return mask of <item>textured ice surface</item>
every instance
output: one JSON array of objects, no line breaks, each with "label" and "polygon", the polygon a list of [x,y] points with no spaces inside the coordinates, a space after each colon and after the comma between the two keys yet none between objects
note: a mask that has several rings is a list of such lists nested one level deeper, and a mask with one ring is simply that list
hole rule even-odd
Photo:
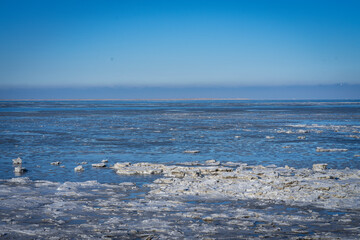
[{"label": "textured ice surface", "polygon": [[120,163],[115,165],[119,170],[150,174],[160,174],[157,180],[145,186],[140,186],[131,182],[125,182],[118,184],[102,184],[95,181],[58,183],[47,181],[32,181],[27,178],[17,178],[0,181],[0,236],[5,239],[149,239],[204,239],[208,238],[221,239],[257,239],[261,238],[280,239],[300,239],[304,237],[314,239],[358,239],[360,235],[359,181],[360,175],[359,170],[329,170],[321,168],[318,172],[310,169],[279,168],[273,165],[266,167],[259,166],[237,165],[231,167],[219,166],[195,165],[182,166],[142,163],[136,164]]},{"label": "textured ice surface", "polygon": [[[165,177],[155,180],[153,184],[149,185],[151,188],[149,195],[158,198],[166,198],[170,197],[175,198],[200,197],[209,199],[214,198],[222,198],[234,200],[244,199],[242,200],[253,199],[281,201],[294,205],[312,205],[325,208],[336,209],[353,209],[360,210],[358,203],[360,200],[360,170],[343,169],[345,170],[326,169],[327,164],[314,164],[312,169],[298,169],[287,167],[278,167],[271,165],[267,167],[261,166],[249,166],[245,164],[233,167],[220,166],[220,162],[209,160],[202,166],[184,166],[144,163],[139,163],[131,165],[115,164],[114,167],[118,174],[164,174]],[[214,162],[218,165],[213,166]]]}]

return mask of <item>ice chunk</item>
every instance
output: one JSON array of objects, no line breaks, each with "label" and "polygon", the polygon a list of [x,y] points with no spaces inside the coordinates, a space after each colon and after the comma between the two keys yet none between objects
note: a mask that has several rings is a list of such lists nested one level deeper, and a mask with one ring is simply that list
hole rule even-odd
[{"label": "ice chunk", "polygon": [[27,170],[27,169],[21,166],[18,166],[14,168],[14,172],[17,173],[21,174],[22,173],[26,172]]},{"label": "ice chunk", "polygon": [[316,150],[318,152],[345,152],[349,150],[347,149],[336,149],[338,148],[331,149],[326,149],[319,147],[317,147]]},{"label": "ice chunk", "polygon": [[193,154],[200,153],[200,151],[198,150],[185,150],[184,153],[188,153]]},{"label": "ice chunk", "polygon": [[74,171],[79,172],[84,171],[83,165],[82,167],[81,165],[76,167],[75,166]]},{"label": "ice chunk", "polygon": [[13,164],[17,165],[22,164],[22,159],[19,157],[15,159],[12,159]]},{"label": "ice chunk", "polygon": [[316,171],[322,171],[327,169],[327,165],[329,164],[322,163],[320,164],[313,164],[313,170]]},{"label": "ice chunk", "polygon": [[99,168],[107,167],[106,166],[106,164],[104,163],[95,163],[97,164],[92,164],[92,167]]}]

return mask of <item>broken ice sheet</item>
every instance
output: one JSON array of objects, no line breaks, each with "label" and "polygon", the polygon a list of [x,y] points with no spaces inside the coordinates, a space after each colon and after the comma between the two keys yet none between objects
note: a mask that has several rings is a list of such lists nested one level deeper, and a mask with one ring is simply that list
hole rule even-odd
[{"label": "broken ice sheet", "polygon": [[0,234],[3,239],[26,239],[30,238],[51,239],[72,238],[76,236],[83,239],[105,238],[112,239],[145,239],[149,237],[155,239],[179,239],[214,238],[257,238],[261,237],[278,238],[295,238],[301,235],[316,238],[356,238],[360,232],[358,227],[360,218],[359,212],[355,210],[336,210],[320,208],[309,205],[295,206],[272,200],[258,200],[254,199],[240,200],[217,197],[201,196],[179,197],[175,195],[160,196],[148,194],[149,188],[144,186],[140,187],[130,182],[118,184],[101,184],[95,181],[58,183],[46,181],[34,181],[24,178],[20,178],[12,180],[3,180],[0,184]]}]

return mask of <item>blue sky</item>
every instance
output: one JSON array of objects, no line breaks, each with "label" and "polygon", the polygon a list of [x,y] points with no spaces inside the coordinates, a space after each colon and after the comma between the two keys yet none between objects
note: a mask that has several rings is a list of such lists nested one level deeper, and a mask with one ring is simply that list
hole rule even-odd
[{"label": "blue sky", "polygon": [[295,0],[203,1],[135,1],[88,0],[84,1],[50,0],[0,0],[0,87],[48,87],[127,86],[153,87],[162,86],[267,86],[335,84],[339,83],[360,84],[360,1],[306,0]]}]

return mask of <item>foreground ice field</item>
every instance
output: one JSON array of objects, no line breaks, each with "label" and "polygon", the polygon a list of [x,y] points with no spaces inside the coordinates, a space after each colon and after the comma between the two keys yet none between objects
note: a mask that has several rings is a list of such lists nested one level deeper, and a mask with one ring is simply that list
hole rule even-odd
[{"label": "foreground ice field", "polygon": [[314,165],[313,169],[296,169],[288,167],[265,166],[250,166],[238,163],[222,163],[210,160],[202,164],[195,162],[179,165],[171,165],[147,163],[118,163],[112,167],[117,174],[126,175],[153,175],[159,178],[146,185],[141,185],[131,182],[116,184],[101,184],[95,181],[61,183],[46,181],[32,181],[25,177],[2,180],[0,186],[0,236],[4,239],[201,239],[268,238],[277,239],[281,238],[304,239],[360,239],[360,171],[348,169],[338,170],[327,169],[325,164]]}]

